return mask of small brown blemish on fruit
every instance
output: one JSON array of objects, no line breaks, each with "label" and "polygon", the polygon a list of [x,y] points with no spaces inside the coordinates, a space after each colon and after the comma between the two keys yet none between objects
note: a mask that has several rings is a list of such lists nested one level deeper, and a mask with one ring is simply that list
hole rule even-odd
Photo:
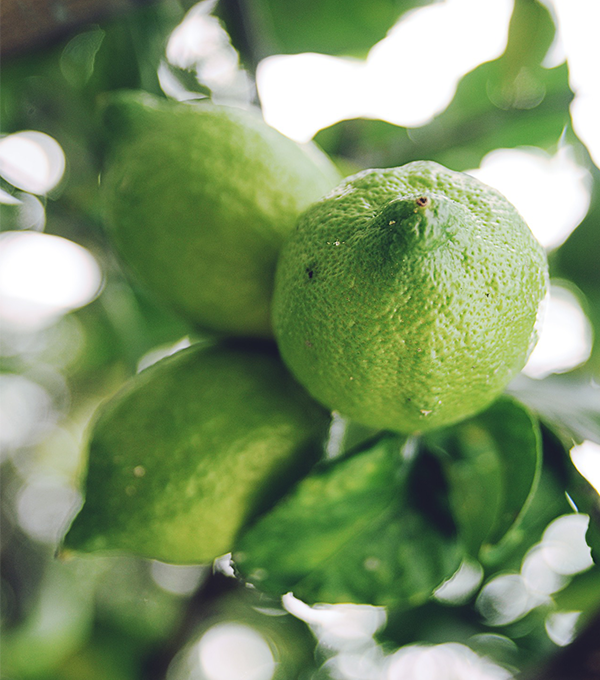
[{"label": "small brown blemish on fruit", "polygon": [[427,197],[423,196],[418,198],[417,197],[416,202],[417,206],[422,207],[427,207],[430,203],[430,199]]}]

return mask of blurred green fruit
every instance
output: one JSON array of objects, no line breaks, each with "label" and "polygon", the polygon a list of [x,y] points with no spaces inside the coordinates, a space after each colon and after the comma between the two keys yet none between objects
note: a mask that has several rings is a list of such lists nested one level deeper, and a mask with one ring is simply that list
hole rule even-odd
[{"label": "blurred green fruit", "polygon": [[328,192],[341,178],[332,163],[315,145],[299,145],[267,125],[257,112],[219,106],[207,102],[183,103],[160,99],[145,93],[126,91],[109,95],[102,116],[108,132],[108,156],[101,182],[104,215],[115,247],[129,269],[153,293],[198,327],[230,335],[271,337],[270,310],[274,272],[280,247],[289,235],[301,211]]},{"label": "blurred green fruit", "polygon": [[239,530],[262,509],[274,502],[296,479],[306,473],[321,452],[321,444],[326,435],[330,417],[296,383],[277,356],[262,348],[250,349],[198,345],[166,358],[137,375],[101,409],[91,429],[85,504],[66,535],[65,548],[86,551],[122,551],[173,563],[206,563],[229,551]]}]

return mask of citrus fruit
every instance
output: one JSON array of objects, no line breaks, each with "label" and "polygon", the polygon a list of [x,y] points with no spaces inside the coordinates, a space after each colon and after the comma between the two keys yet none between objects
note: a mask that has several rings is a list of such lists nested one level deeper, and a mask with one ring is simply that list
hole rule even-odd
[{"label": "citrus fruit", "polygon": [[205,563],[229,551],[240,528],[259,511],[266,508],[315,462],[328,429],[329,417],[293,379],[279,358],[267,350],[197,345],[162,360],[135,376],[121,391],[101,408],[91,430],[85,502],[65,538],[65,549],[83,551],[121,551],[173,563]]},{"label": "citrus fruit", "polygon": [[412,433],[456,422],[485,408],[523,366],[537,338],[536,317],[547,288],[547,266],[545,254],[514,207],[501,194],[468,175],[452,171],[430,161],[417,161],[398,168],[366,170],[343,181],[336,189],[305,211],[292,238],[283,247],[278,266],[273,307],[274,328],[282,356],[299,381],[323,404],[364,425]]},{"label": "citrus fruit", "polygon": [[203,102],[191,104],[160,99],[145,93],[127,91],[109,95],[102,114],[109,138],[107,158],[101,180],[103,211],[114,246],[133,275],[158,297],[197,326],[225,334],[271,337],[270,308],[275,267],[280,246],[290,233],[300,212],[335,186],[341,178],[331,161],[314,145],[299,145],[268,126],[258,113]]}]

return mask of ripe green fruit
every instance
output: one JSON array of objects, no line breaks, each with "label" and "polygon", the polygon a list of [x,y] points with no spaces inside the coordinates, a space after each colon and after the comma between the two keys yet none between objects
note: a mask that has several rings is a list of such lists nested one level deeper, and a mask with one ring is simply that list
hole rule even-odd
[{"label": "ripe green fruit", "polygon": [[104,212],[114,245],[131,272],[157,296],[197,326],[225,334],[271,337],[270,310],[275,266],[280,247],[291,231],[300,212],[333,188],[341,178],[330,160],[315,145],[300,145],[270,128],[256,112],[203,103],[189,104],[163,100],[144,93],[124,92],[111,95],[103,112],[105,124],[111,134],[110,151],[101,182]]},{"label": "ripe green fruit", "polygon": [[433,162],[421,161],[393,169],[364,171],[343,181],[334,191],[304,212],[295,233],[283,249],[278,266],[274,302],[274,328],[282,356],[299,381],[323,404],[365,425],[410,433],[454,423],[480,411],[493,401],[524,364],[537,339],[536,318],[547,289],[547,265],[545,253],[513,206],[498,192],[466,174],[453,172]]},{"label": "ripe green fruit", "polygon": [[100,410],[91,430],[85,504],[65,537],[65,548],[86,551],[123,551],[172,563],[206,563],[231,550],[236,534],[255,514],[277,500],[295,480],[307,472],[320,453],[330,417],[295,382],[278,357],[262,349],[195,346],[162,360],[139,374]]}]

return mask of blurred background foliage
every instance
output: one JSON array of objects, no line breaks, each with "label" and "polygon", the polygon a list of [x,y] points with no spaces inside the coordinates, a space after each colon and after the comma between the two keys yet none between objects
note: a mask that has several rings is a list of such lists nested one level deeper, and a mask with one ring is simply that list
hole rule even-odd
[{"label": "blurred background foliage", "polygon": [[[96,406],[142,366],[199,336],[125,276],[106,241],[96,194],[105,141],[96,116],[97,102],[106,91],[130,87],[180,99],[206,97],[240,106],[262,103],[266,115],[266,65],[274,55],[322,54],[349,68],[368,62],[372,48],[402,22],[447,3],[407,0],[348,1],[224,0],[193,5],[190,1],[57,3],[51,16],[43,2],[3,2],[3,44],[0,161],[2,263],[27,290],[18,292],[8,273],[0,283],[3,304],[0,354],[2,414],[2,675],[8,679],[80,680],[197,679],[418,678],[427,651],[429,667],[466,678],[506,678],[519,669],[550,679],[558,648],[567,644],[587,663],[591,646],[578,650],[576,633],[591,623],[600,606],[600,570],[581,552],[588,514],[600,522],[599,494],[572,467],[568,451],[587,451],[587,459],[600,458],[600,399],[597,381],[600,365],[600,171],[597,166],[600,150],[581,140],[573,123],[574,83],[569,61],[557,57],[559,3],[518,0],[507,3],[511,16],[505,49],[462,74],[448,102],[415,125],[350,114],[313,130],[317,141],[347,174],[368,167],[390,167],[418,159],[435,160],[456,170],[485,169],[487,155],[501,148],[520,151],[549,164],[560,157],[584,194],[530,192],[550,212],[576,214],[562,240],[548,245],[551,274],[571,314],[554,320],[555,346],[547,363],[519,379],[510,389],[542,416],[544,464],[538,489],[510,550],[486,566],[464,563],[453,587],[410,609],[384,614],[381,609],[352,607],[311,610],[292,598],[285,605],[236,584],[226,560],[213,567],[177,567],[125,557],[55,560],[55,553],[68,521],[80,503],[79,482],[85,463],[81,454],[87,424]],[[90,288],[87,297],[51,301],[40,294],[63,269],[47,250],[18,261],[15,237],[33,233],[65,238],[93,256],[91,268],[72,284]],[[47,162],[57,148],[67,161],[54,182],[35,186],[40,170],[9,150],[20,131],[43,132]],[[417,89],[434,87],[428,77],[418,78],[425,56],[416,49],[408,69],[416,75]],[[415,91],[391,75],[384,86],[410,100]],[[539,557],[555,545],[553,571],[543,570]],[[433,62],[442,63],[448,55],[423,44]],[[589,531],[588,542],[599,555],[598,532]],[[316,96],[306,104],[316,110],[324,106]],[[355,82],[357,100],[369,95]],[[448,24],[444,32],[459,34],[459,27]],[[556,359],[562,347],[575,355]],[[352,448],[353,432],[348,430],[346,448]],[[571,547],[564,533],[581,542]]]}]

